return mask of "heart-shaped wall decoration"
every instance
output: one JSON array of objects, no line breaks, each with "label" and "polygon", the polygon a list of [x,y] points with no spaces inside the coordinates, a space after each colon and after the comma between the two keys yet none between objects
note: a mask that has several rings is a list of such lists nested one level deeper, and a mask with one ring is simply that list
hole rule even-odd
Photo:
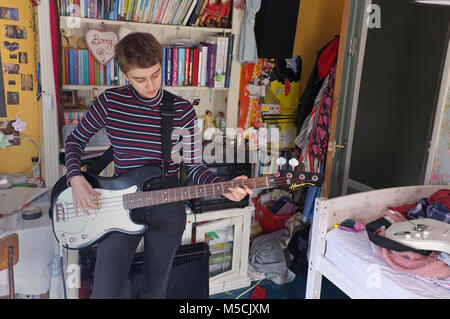
[{"label": "heart-shaped wall decoration", "polygon": [[114,56],[114,51],[115,47],[119,41],[116,33],[112,31],[104,31],[96,29],[88,29],[85,35],[85,40],[88,47],[97,62],[103,65],[107,64]]}]

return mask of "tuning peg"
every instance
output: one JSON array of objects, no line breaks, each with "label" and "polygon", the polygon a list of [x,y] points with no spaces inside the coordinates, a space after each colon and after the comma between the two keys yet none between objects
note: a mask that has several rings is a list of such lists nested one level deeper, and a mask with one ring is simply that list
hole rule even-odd
[{"label": "tuning peg", "polygon": [[299,161],[296,159],[295,158],[291,158],[288,163],[289,163],[289,164],[292,168],[292,170],[295,170],[295,167],[299,165]]},{"label": "tuning peg", "polygon": [[284,157],[280,157],[276,160],[276,164],[277,163],[279,168],[281,169],[282,166],[286,163],[286,159]]}]

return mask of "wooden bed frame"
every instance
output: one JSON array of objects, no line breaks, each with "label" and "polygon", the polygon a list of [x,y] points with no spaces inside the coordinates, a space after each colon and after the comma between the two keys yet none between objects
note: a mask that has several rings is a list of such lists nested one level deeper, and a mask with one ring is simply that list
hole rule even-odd
[{"label": "wooden bed frame", "polygon": [[353,282],[350,276],[339,270],[325,256],[326,242],[325,235],[334,225],[339,223],[346,219],[352,219],[368,223],[380,217],[382,210],[389,206],[398,206],[415,202],[422,198],[427,197],[439,189],[445,189],[450,187],[447,185],[423,185],[421,186],[411,186],[383,189],[348,195],[330,199],[322,198],[317,198],[315,204],[314,214],[310,237],[309,263],[306,292],[306,299],[320,298],[321,290],[322,276],[324,276],[351,298],[366,299],[372,298],[368,291]]}]

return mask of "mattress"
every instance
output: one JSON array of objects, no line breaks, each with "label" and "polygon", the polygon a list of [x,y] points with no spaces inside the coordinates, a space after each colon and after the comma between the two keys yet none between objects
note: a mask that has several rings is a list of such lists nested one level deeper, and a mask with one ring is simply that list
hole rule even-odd
[{"label": "mattress", "polygon": [[[411,274],[396,271],[373,251],[366,231],[354,233],[335,228],[326,233],[326,248],[325,257],[338,269],[347,276],[351,276],[351,280],[360,287],[367,291],[372,298],[379,299],[389,299],[393,298],[398,299],[450,299],[450,290],[444,287],[432,284]],[[334,278],[328,278],[331,282]]]}]

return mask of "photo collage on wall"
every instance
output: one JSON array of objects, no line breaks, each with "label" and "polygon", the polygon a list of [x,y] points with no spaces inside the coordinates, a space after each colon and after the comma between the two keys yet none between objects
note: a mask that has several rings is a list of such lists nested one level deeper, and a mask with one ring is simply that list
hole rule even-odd
[{"label": "photo collage on wall", "polygon": [[28,27],[20,24],[19,15],[19,9],[10,7],[0,6],[0,59],[0,63],[2,71],[0,75],[0,117],[7,117],[7,110],[6,106],[18,106],[20,103],[21,92],[33,91],[34,83],[33,74],[26,72],[30,52],[27,52],[25,42],[29,38],[28,31]]}]

